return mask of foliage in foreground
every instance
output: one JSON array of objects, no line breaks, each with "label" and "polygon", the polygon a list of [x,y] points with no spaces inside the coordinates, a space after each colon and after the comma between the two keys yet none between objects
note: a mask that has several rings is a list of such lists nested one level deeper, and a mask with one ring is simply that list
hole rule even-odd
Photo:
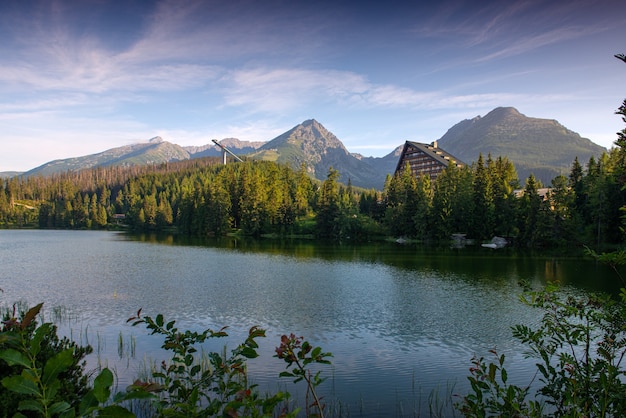
[{"label": "foliage in foreground", "polygon": [[527,356],[537,359],[537,373],[540,383],[535,393],[531,393],[531,385],[524,387],[509,384],[504,362],[505,358],[494,350],[495,362],[488,362],[482,357],[473,359],[469,379],[472,390],[457,406],[464,415],[470,417],[500,416],[517,417],[617,417],[626,416],[626,368],[623,362],[626,355],[626,289],[622,289],[619,301],[607,295],[594,294],[582,297],[564,295],[553,285],[541,291],[528,291],[521,297],[524,303],[543,310],[541,325],[536,330],[524,325],[513,326],[513,336],[528,347]]},{"label": "foliage in foreground", "polygon": [[[141,310],[128,321],[136,325],[145,325],[147,329],[164,337],[162,348],[173,354],[168,362],[163,361],[159,370],[155,370],[148,381],[136,381],[123,392],[112,394],[114,380],[112,372],[105,367],[89,386],[82,358],[91,351],[91,347],[79,347],[65,339],[59,340],[56,334],[56,327],[50,323],[37,324],[36,319],[42,307],[41,303],[22,314],[20,321],[14,317],[7,319],[0,330],[0,364],[2,416],[25,417],[67,417],[84,416],[135,417],[131,406],[133,401],[142,400],[147,403],[154,416],[167,417],[276,417],[296,417],[299,411],[298,407],[290,410],[288,391],[261,396],[255,385],[248,384],[246,361],[257,357],[257,339],[265,336],[265,331],[257,327],[251,328],[245,341],[229,353],[208,352],[208,364],[203,363],[197,347],[211,338],[227,337],[224,328],[218,331],[206,330],[202,332],[180,331],[172,320],[166,323],[161,314],[153,318],[141,315]],[[324,406],[315,389],[323,382],[319,371],[313,375],[308,366],[314,363],[329,364],[330,355],[294,334],[282,338],[274,356],[286,362],[286,369],[280,376],[293,378],[296,383],[304,379],[307,385],[307,402],[305,410],[307,416],[324,417]]]},{"label": "foliage in foreground", "polygon": [[[92,352],[91,347],[80,347],[66,338],[59,338],[56,333],[56,328],[53,324],[47,323],[37,327],[35,319],[41,308],[41,304],[20,315],[22,320],[18,320],[18,308],[14,306],[12,312],[6,312],[0,330],[0,360],[0,375],[3,385],[11,385],[19,389],[11,393],[0,386],[0,410],[4,416],[10,411],[17,411],[20,405],[38,410],[59,409],[76,407],[87,391],[87,376],[84,372],[84,356]],[[42,385],[49,385],[45,390]]]}]

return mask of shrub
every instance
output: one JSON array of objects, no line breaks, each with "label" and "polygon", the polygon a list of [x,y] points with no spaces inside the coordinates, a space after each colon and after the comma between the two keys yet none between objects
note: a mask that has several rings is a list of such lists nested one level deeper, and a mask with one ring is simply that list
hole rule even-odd
[{"label": "shrub", "polygon": [[[527,291],[521,298],[528,305],[544,310],[541,324],[536,330],[524,325],[513,326],[513,336],[528,347],[527,355],[538,360],[536,365],[541,384],[534,397],[543,401],[545,405],[529,399],[529,389],[506,384],[506,373],[503,356],[498,357],[497,363],[487,364],[483,358],[474,359],[469,378],[473,392],[465,396],[456,407],[467,416],[486,416],[485,412],[508,416],[540,416],[544,414],[557,417],[572,416],[614,417],[626,416],[626,369],[623,363],[626,352],[626,290],[622,289],[620,300],[615,300],[607,295],[595,294],[579,297],[561,294],[553,284],[540,291]],[[501,381],[495,378],[499,372]]]},{"label": "shrub", "polygon": [[[37,324],[36,318],[42,307],[42,303],[25,312],[18,313],[14,304],[13,312],[7,312],[0,328],[0,378],[2,382],[0,389],[0,409],[6,416],[9,412],[21,410],[28,416],[38,416],[26,411],[49,411],[53,405],[77,412],[81,399],[88,391],[88,376],[85,372],[84,357],[93,351],[90,346],[82,347],[66,338],[58,338],[56,326],[50,323]],[[34,398],[39,403],[32,403]]]},{"label": "shrub", "polygon": [[[265,331],[257,327],[250,328],[246,341],[228,353],[208,352],[208,364],[203,364],[198,355],[198,345],[210,339],[226,337],[225,328],[215,331],[208,329],[202,332],[182,331],[177,328],[174,321],[166,322],[161,313],[155,317],[142,316],[140,309],[135,317],[128,318],[135,325],[143,324],[154,334],[160,334],[165,338],[162,348],[171,352],[172,356],[169,362],[162,362],[159,370],[153,371],[151,382],[136,381],[130,388],[130,394],[143,392],[157,394],[155,405],[157,415],[172,417],[195,417],[228,416],[262,417],[273,416],[278,412],[281,417],[296,417],[299,409],[291,411],[285,405],[290,396],[288,392],[280,392],[260,396],[256,386],[248,383],[246,361],[258,357],[256,340],[265,336]],[[306,367],[312,363],[328,364],[327,358],[330,354],[321,352],[321,348],[315,348],[301,338],[283,336],[276,356],[286,361],[288,371],[281,373],[281,376],[295,377],[295,383],[303,379],[307,381],[307,396],[310,392],[315,399],[314,406],[319,410],[319,416],[323,416],[323,407],[315,391],[316,386],[323,382],[318,373],[312,376]],[[310,408],[307,404],[307,417]]]},{"label": "shrub", "polygon": [[[166,323],[162,315],[153,318],[141,315],[141,310],[129,320],[135,325],[142,324],[154,333],[164,336],[163,348],[173,354],[170,360],[162,362],[159,370],[154,371],[151,382],[136,381],[124,391],[112,395],[113,374],[105,367],[89,386],[88,376],[84,371],[84,356],[92,351],[90,347],[80,347],[65,338],[59,340],[56,327],[50,323],[37,324],[36,319],[43,305],[39,304],[21,315],[19,319],[10,314],[0,327],[0,399],[3,416],[24,417],[57,417],[94,416],[135,417],[124,405],[133,400],[147,399],[153,407],[156,415],[171,417],[196,417],[229,416],[264,417],[268,416],[295,417],[300,410],[289,411],[286,402],[290,396],[288,392],[260,395],[255,385],[248,384],[246,361],[257,357],[257,339],[265,336],[265,331],[257,327],[251,328],[244,342],[227,354],[215,352],[207,353],[208,362],[203,362],[197,355],[199,345],[210,339],[228,336],[225,330],[213,331],[209,329],[202,332],[180,331],[172,320]],[[302,338],[282,336],[276,356],[287,363],[287,370],[280,375],[307,382],[307,398],[306,415],[323,416],[324,407],[316,392],[316,387],[323,382],[319,371],[313,375],[307,367],[313,363],[328,364],[329,353],[325,353]],[[310,414],[310,408],[316,408],[318,414]],[[314,398],[313,404],[308,402],[309,394]]]}]

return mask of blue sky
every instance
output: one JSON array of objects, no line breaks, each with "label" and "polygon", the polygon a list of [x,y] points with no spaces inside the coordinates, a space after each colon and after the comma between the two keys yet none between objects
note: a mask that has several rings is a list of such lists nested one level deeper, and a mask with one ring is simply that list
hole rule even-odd
[{"label": "blue sky", "polygon": [[433,142],[459,121],[483,115],[499,106],[513,106],[528,117],[553,119],[608,149],[624,124],[615,112],[626,96],[626,65],[612,56],[626,51],[626,0],[436,1],[280,1],[108,0],[60,1],[2,0],[0,8],[0,171],[27,170],[54,159],[85,155],[159,136],[179,145],[205,145],[215,138],[235,137],[243,140],[268,141],[307,119],[316,119],[343,141],[348,150],[368,156],[384,156],[406,141]]}]

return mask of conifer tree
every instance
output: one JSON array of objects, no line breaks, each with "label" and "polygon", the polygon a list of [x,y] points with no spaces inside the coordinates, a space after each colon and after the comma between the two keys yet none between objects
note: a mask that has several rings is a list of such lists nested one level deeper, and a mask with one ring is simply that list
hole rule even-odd
[{"label": "conifer tree", "polygon": [[339,188],[338,184],[339,172],[331,167],[328,172],[327,179],[323,182],[318,194],[317,204],[316,229],[316,236],[323,238],[329,238],[336,239],[340,237],[340,209]]}]

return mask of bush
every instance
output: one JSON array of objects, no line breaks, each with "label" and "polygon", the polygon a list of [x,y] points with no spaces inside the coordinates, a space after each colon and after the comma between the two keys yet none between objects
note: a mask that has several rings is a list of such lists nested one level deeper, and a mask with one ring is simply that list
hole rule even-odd
[{"label": "bush", "polygon": [[[615,300],[607,295],[595,294],[583,297],[565,296],[552,285],[541,291],[527,291],[522,298],[525,303],[544,311],[541,324],[536,330],[524,325],[513,326],[513,336],[528,347],[527,356],[538,359],[537,368],[541,384],[533,398],[542,400],[543,404],[528,399],[529,389],[506,384],[506,373],[503,356],[499,357],[496,363],[486,363],[483,358],[474,359],[469,378],[473,392],[462,399],[457,408],[467,416],[485,416],[486,412],[506,416],[535,416],[576,417],[580,416],[609,417],[626,416],[626,369],[623,363],[626,352],[626,290],[622,289],[620,300]],[[502,380],[496,379],[498,372]]]},{"label": "bush", "polygon": [[[169,362],[163,361],[159,370],[155,370],[150,381],[136,381],[124,391],[112,395],[113,375],[109,369],[103,369],[90,386],[84,370],[84,356],[91,352],[91,347],[80,347],[65,338],[59,339],[52,323],[37,325],[36,318],[42,307],[40,303],[17,318],[9,315],[0,329],[0,375],[2,386],[0,390],[0,406],[4,417],[55,417],[94,416],[131,417],[136,416],[124,406],[134,400],[148,400],[157,416],[180,417],[244,416],[249,417],[264,417],[269,416],[296,417],[300,409],[289,411],[286,402],[291,395],[286,391],[261,396],[255,386],[248,383],[246,361],[257,357],[257,339],[265,336],[265,331],[257,327],[252,327],[246,340],[229,354],[213,352],[208,353],[208,363],[197,356],[198,350],[196,346],[210,339],[228,336],[225,330],[213,331],[209,329],[202,332],[180,331],[173,321],[166,322],[161,314],[153,318],[141,315],[141,310],[129,320],[134,325],[144,324],[152,333],[164,336],[163,348],[173,354]],[[311,363],[329,364],[327,357],[332,356],[301,338],[292,335],[282,337],[275,356],[287,363],[286,370],[280,376],[293,378],[295,382],[306,380],[308,401],[309,394],[314,400],[310,405],[307,400],[306,415],[323,416],[324,407],[315,388],[323,382],[319,372],[311,374],[307,368]]]},{"label": "bush", "polygon": [[[7,312],[0,328],[0,378],[2,382],[0,389],[0,409],[6,417],[9,412],[21,410],[28,416],[40,416],[32,411],[38,411],[40,406],[45,412],[57,402],[61,402],[65,409],[77,412],[81,399],[88,391],[88,377],[85,373],[84,357],[93,351],[90,346],[82,347],[66,338],[58,338],[56,326],[50,323],[38,325],[35,319],[42,307],[42,303],[25,312],[17,313],[17,309],[14,305],[13,312]],[[29,402],[34,398],[41,402],[37,405]]]}]

